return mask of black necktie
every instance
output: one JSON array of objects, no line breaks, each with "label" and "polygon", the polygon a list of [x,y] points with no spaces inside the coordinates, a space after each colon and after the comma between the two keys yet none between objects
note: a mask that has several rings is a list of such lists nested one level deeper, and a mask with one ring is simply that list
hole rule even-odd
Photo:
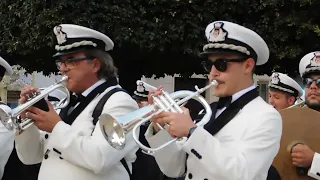
[{"label": "black necktie", "polygon": [[71,94],[70,101],[70,107],[72,107],[76,105],[78,103],[84,100],[86,98],[81,94],[77,95],[73,94],[72,96]]},{"label": "black necktie", "polygon": [[218,109],[222,109],[222,108],[226,107],[226,108],[231,104],[232,96],[226,96],[228,97],[223,97],[219,98],[218,104],[217,107]]}]

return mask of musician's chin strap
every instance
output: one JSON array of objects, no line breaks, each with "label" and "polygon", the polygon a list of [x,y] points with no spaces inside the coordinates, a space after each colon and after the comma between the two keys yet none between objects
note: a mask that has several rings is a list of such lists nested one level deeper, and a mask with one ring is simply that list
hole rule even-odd
[{"label": "musician's chin strap", "polygon": [[[296,171],[298,176],[307,176],[308,174],[308,168],[302,167],[300,167],[296,166]],[[300,142],[295,142],[297,143],[293,143],[290,148],[290,156],[292,153],[292,151],[295,146],[300,145],[298,144],[304,145],[304,143]]]}]

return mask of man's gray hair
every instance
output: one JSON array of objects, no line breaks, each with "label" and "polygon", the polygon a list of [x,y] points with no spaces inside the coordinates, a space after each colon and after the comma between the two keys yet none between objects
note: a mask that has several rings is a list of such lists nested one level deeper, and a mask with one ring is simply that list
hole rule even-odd
[{"label": "man's gray hair", "polygon": [[102,78],[106,79],[114,77],[117,77],[117,69],[114,64],[113,60],[109,53],[98,49],[87,49],[89,50],[85,50],[84,54],[88,57],[91,57],[96,58],[102,62],[100,70],[98,72],[98,78]]}]

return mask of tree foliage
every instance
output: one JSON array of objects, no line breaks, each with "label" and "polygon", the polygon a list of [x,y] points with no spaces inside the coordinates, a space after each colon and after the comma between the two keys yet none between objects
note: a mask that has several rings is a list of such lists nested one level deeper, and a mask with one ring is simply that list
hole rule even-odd
[{"label": "tree foliage", "polygon": [[120,74],[131,74],[129,72],[150,76],[154,74],[159,75],[179,73],[185,76],[203,73],[197,54],[202,50],[202,46],[206,43],[204,32],[207,25],[214,20],[226,20],[241,24],[256,31],[266,40],[271,52],[270,60],[267,64],[257,68],[257,74],[271,73],[273,69],[293,76],[297,73],[299,61],[303,55],[319,48],[319,36],[320,32],[318,7],[320,2],[315,0],[222,0],[108,0],[1,0],[0,25],[0,49],[4,57],[9,59],[11,63],[17,63],[29,70],[43,71],[47,73],[57,71],[51,56],[54,52],[55,38],[52,30],[55,25],[62,23],[73,23],[93,28],[106,34],[115,42],[115,48],[112,54],[119,69]]}]

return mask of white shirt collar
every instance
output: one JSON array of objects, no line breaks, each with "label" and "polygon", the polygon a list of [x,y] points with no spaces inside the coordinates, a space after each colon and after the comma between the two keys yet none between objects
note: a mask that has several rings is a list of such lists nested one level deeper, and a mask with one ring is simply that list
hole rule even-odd
[{"label": "white shirt collar", "polygon": [[90,87],[87,89],[82,93],[81,94],[86,97],[89,93],[97,87],[107,81],[105,79],[101,79],[98,81]]},{"label": "white shirt collar", "polygon": [[257,87],[254,85],[251,86],[236,93],[232,95],[232,99],[231,103],[232,103],[246,93],[255,88]]}]

